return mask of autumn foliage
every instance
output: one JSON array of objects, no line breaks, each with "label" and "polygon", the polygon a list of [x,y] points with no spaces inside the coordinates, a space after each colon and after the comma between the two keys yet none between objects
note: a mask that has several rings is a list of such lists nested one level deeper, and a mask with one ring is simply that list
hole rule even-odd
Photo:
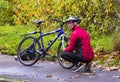
[{"label": "autumn foliage", "polygon": [[[116,17],[117,17],[116,13],[116,9],[114,5],[113,4],[113,0],[1,0],[0,3],[0,11],[3,11],[1,12],[0,13],[1,17],[0,22],[1,25],[8,24],[16,25],[25,24],[29,25],[32,22],[37,19],[43,19],[47,21],[51,18],[57,18],[63,20],[65,20],[68,16],[75,15],[81,18],[82,19],[81,26],[86,27],[84,28],[90,31],[96,32],[96,31],[100,33],[106,33],[113,32],[116,28]],[[46,22],[46,26],[49,27],[49,23]]]}]

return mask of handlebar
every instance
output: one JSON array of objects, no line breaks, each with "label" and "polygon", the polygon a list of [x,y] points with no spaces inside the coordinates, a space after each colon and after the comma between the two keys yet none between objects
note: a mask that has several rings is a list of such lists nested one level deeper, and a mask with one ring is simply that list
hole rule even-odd
[{"label": "handlebar", "polygon": [[66,23],[62,21],[57,19],[51,19],[54,21],[62,23],[60,25],[61,27]]},{"label": "handlebar", "polygon": [[63,21],[56,19],[52,19],[52,20],[57,22],[64,23]]}]

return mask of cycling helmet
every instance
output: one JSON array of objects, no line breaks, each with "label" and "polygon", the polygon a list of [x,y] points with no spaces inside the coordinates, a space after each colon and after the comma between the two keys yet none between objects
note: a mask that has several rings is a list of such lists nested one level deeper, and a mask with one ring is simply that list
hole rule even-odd
[{"label": "cycling helmet", "polygon": [[66,23],[70,21],[74,21],[78,22],[78,25],[81,21],[81,19],[79,19],[79,18],[75,16],[72,16],[70,17],[65,21]]}]

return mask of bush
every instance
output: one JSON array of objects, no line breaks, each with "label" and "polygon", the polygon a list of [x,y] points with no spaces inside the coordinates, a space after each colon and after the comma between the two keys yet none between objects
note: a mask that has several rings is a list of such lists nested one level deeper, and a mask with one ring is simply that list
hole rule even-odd
[{"label": "bush", "polygon": [[120,52],[120,31],[115,33],[114,34],[112,40],[112,46],[113,50],[118,51]]},{"label": "bush", "polygon": [[11,24],[13,24],[13,19],[14,21],[13,17],[14,13],[12,7],[13,7],[9,2],[4,0],[0,0],[0,25]]},{"label": "bush", "polygon": [[[116,27],[116,8],[115,8],[112,0],[77,0],[45,0],[43,1],[39,0],[35,1],[37,0],[1,0],[5,2],[4,4],[7,3],[4,7],[6,7],[9,9],[5,10],[7,9],[0,10],[5,13],[3,14],[2,15],[3,19],[7,21],[1,21],[4,23],[9,22],[9,18],[11,20],[12,18],[12,24],[20,25],[21,24],[25,24],[29,25],[31,21],[32,22],[34,21],[32,20],[40,19],[49,20],[49,18],[57,18],[65,20],[68,16],[73,15],[75,15],[81,18],[82,19],[81,24],[81,26],[85,27],[87,30],[101,32],[99,33],[104,33],[113,32]],[[51,23],[46,22],[46,25],[48,28],[52,26]],[[8,14],[12,14],[13,15],[10,15]],[[15,13],[10,13],[13,12]]]}]

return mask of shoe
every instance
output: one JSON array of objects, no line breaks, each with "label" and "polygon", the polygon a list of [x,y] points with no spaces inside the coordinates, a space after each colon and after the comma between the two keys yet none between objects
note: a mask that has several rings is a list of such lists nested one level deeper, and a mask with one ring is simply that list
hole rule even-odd
[{"label": "shoe", "polygon": [[84,68],[86,64],[85,63],[83,64],[75,65],[72,69],[73,72],[77,72],[81,70],[83,68]]},{"label": "shoe", "polygon": [[70,69],[74,70],[77,66],[78,65],[75,65]]},{"label": "shoe", "polygon": [[90,70],[91,66],[91,62],[87,63],[86,64],[85,71],[89,71],[88,72],[92,70]]},{"label": "shoe", "polygon": [[73,70],[77,67],[81,65],[82,65],[81,62],[76,63],[78,64],[74,64],[74,65],[71,69]]}]

